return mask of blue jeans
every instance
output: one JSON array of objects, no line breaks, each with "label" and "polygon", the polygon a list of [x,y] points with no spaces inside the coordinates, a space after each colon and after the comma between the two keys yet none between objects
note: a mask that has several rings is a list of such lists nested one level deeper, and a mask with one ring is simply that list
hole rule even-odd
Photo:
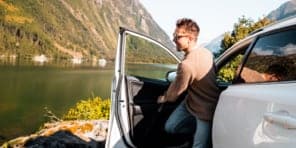
[{"label": "blue jeans", "polygon": [[193,116],[187,109],[185,103],[185,101],[182,101],[180,105],[175,109],[166,122],[165,127],[165,131],[172,134],[193,134],[194,132],[193,148],[207,148],[209,147],[210,129],[210,122],[205,121],[201,120],[197,117]]}]

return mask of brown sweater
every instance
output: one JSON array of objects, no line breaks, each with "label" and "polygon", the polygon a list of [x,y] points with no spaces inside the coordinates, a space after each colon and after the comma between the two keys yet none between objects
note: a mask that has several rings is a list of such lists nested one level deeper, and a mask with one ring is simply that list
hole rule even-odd
[{"label": "brown sweater", "polygon": [[188,93],[186,97],[186,105],[188,109],[193,115],[198,116],[201,120],[205,120],[209,121],[212,120],[215,109],[218,99],[220,92],[216,84],[216,75],[215,73],[212,53],[208,50],[202,47],[200,47],[193,50],[186,54],[184,59],[178,66],[176,79],[172,83],[169,87],[165,95],[165,99],[171,102],[175,101],[182,93],[188,89]]}]

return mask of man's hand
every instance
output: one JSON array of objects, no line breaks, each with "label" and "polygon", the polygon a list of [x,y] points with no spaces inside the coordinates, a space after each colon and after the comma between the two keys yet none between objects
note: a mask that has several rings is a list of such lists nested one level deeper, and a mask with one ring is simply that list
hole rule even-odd
[{"label": "man's hand", "polygon": [[159,96],[157,102],[159,104],[167,102],[164,96]]}]

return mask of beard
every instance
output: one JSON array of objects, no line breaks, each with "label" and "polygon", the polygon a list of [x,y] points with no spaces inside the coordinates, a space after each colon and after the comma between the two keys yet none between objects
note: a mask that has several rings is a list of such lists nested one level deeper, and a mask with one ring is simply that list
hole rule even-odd
[{"label": "beard", "polygon": [[179,46],[177,44],[176,49],[179,53],[180,52],[184,50]]},{"label": "beard", "polygon": [[179,52],[185,51],[184,50],[185,48],[183,46],[183,48],[179,46],[176,46],[176,50]]}]

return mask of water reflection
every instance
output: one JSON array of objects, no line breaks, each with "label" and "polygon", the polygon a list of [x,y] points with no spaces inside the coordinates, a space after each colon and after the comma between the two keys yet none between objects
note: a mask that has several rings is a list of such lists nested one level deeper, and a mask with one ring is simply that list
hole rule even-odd
[{"label": "water reflection", "polygon": [[111,80],[113,75],[113,64],[109,62],[104,68],[87,61],[79,65],[73,64],[67,60],[50,60],[42,64],[34,62],[31,60],[23,60],[21,61],[16,58],[15,60],[0,60],[0,124],[0,145],[3,141],[22,135],[26,135],[36,131],[45,120],[43,116],[45,112],[43,108],[47,107],[60,117],[63,114],[78,101],[93,96],[99,96],[104,99],[110,97]]},{"label": "water reflection", "polygon": [[99,59],[95,58],[89,59],[79,59],[75,58],[71,59],[54,59],[46,57],[43,55],[39,55],[35,56],[32,58],[20,58],[16,55],[7,56],[3,55],[0,55],[0,66],[8,66],[6,65],[13,66],[45,66],[50,67],[67,68],[71,67],[73,68],[96,67],[104,68],[106,67],[107,69],[111,67],[109,66],[113,66],[113,61],[108,61],[104,59]]}]

